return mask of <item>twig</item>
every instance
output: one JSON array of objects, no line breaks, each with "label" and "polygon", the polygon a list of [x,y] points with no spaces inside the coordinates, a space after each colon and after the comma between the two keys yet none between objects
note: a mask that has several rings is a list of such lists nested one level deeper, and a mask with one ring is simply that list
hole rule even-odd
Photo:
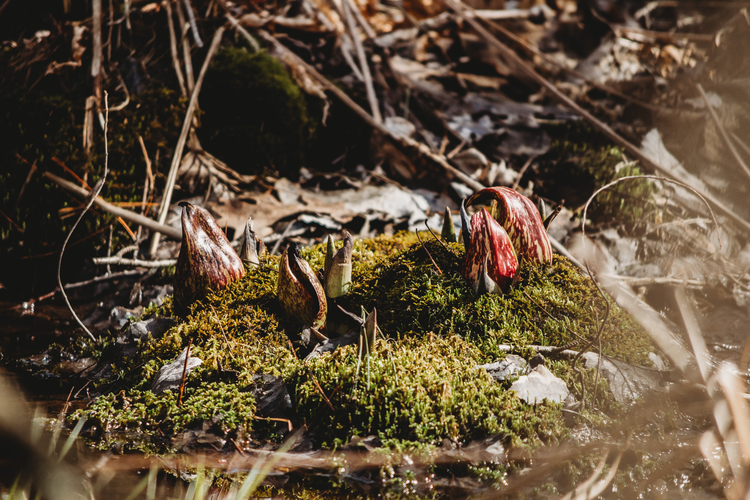
[{"label": "twig", "polygon": [[[79,282],[67,284],[63,287],[67,290],[78,288],[92,284],[128,276],[143,274],[145,271],[131,269],[100,276],[87,280]],[[56,286],[53,291],[39,297],[30,300],[30,302],[40,302],[53,297],[61,291]]]},{"label": "twig", "polygon": [[187,92],[184,79],[180,65],[177,49],[177,44],[172,14],[171,4],[171,0],[165,0],[163,3],[165,6],[168,24],[168,29],[170,37],[170,50],[174,68],[182,96],[187,99]]},{"label": "twig", "polygon": [[189,41],[187,37],[187,33],[190,28],[184,17],[180,0],[175,0],[176,10],[180,27],[180,38],[183,54],[183,61],[185,65],[185,69],[188,93],[192,94],[194,87],[194,75],[192,65],[192,59]]},{"label": "twig", "polygon": [[13,208],[16,210],[19,206],[26,188],[32,178],[33,174],[36,170],[36,159],[31,166],[28,173],[23,185],[20,190]]},{"label": "twig", "polygon": [[220,320],[212,304],[210,307],[213,313],[217,323],[223,336],[227,346],[227,351],[232,359],[235,360],[234,354],[231,351],[230,343],[228,337],[227,337]]},{"label": "twig", "polygon": [[353,0],[343,0],[343,2],[348,4],[349,8],[353,11],[358,22],[363,29],[368,39],[373,39],[377,36],[375,32],[368,21],[365,19],[360,10]]},{"label": "twig", "polygon": [[322,396],[325,402],[332,411],[336,411],[335,410],[329,398],[325,394],[322,388],[319,384],[317,379],[312,371],[309,366],[305,362],[305,366],[313,382],[318,390]]},{"label": "twig", "polygon": [[[146,149],[142,136],[139,135],[138,137],[146,165],[146,176],[144,180],[144,186],[141,205],[141,215],[146,217],[147,203],[149,195],[149,191],[154,184],[154,176],[152,171],[151,162]],[[142,226],[139,225],[136,240],[137,241],[141,241]],[[137,247],[136,252],[133,257],[137,257]]]},{"label": "twig", "polygon": [[718,129],[724,141],[738,164],[750,178],[750,168],[745,162],[739,154],[733,142],[732,142],[726,129],[720,120],[709,100],[701,84],[697,82],[696,86],[700,93],[710,114]]},{"label": "twig", "polygon": [[179,392],[178,403],[178,407],[181,407],[184,390],[187,368],[192,340],[192,335],[189,339],[188,344],[186,350],[185,361],[182,374]]},{"label": "twig", "polygon": [[416,234],[419,241],[423,248],[426,252],[432,263],[438,272],[438,273],[442,275],[443,273],[442,271],[433,258],[431,254],[427,248],[426,247],[419,234],[419,231],[415,231]]},{"label": "twig", "polygon": [[[569,107],[616,144],[621,147],[644,166],[660,173],[664,176],[675,181],[679,181],[676,175],[647,156],[636,146],[621,136],[610,127],[579,106],[576,102],[560,91],[556,86],[540,75],[507,46],[501,42],[484,28],[474,17],[466,13],[474,10],[457,0],[442,0],[446,4],[468,23],[509,61],[527,76],[551,93],[553,97]],[[750,221],[745,220],[709,193],[701,193],[703,197],[745,229],[750,231]]]},{"label": "twig", "polygon": [[602,277],[619,280],[627,284],[632,287],[641,286],[666,285],[673,285],[698,288],[704,287],[708,285],[706,281],[694,279],[685,279],[673,277],[633,277],[608,274],[601,274]]},{"label": "twig", "polygon": [[288,223],[281,235],[274,245],[269,255],[275,255],[280,247],[283,241],[290,232],[293,225],[298,219],[295,218]]},{"label": "twig", "polygon": [[513,190],[517,190],[517,189],[524,174],[536,158],[538,156],[530,156],[519,171],[515,182],[512,187]]},{"label": "twig", "polygon": [[362,44],[351,12],[352,8],[347,0],[342,0],[343,8],[350,33],[356,49],[362,73],[364,77],[364,82],[366,87],[367,95],[373,119],[378,123],[382,123],[382,119],[379,108],[379,104],[376,96],[367,58]]},{"label": "twig", "polygon": [[94,83],[94,94],[98,100],[102,98],[101,79],[102,47],[101,29],[102,21],[102,9],[101,0],[92,0],[92,53],[93,51],[90,75],[92,76]]},{"label": "twig", "polygon": [[188,15],[188,19],[193,35],[196,44],[198,48],[203,48],[203,43],[198,30],[193,10],[189,0],[184,0],[185,9]]},{"label": "twig", "polygon": [[[180,240],[182,236],[181,230],[157,222],[149,218],[140,215],[131,211],[123,209],[105,201],[99,197],[94,197],[93,204],[106,211],[125,220],[138,224],[158,233],[164,234],[173,239]],[[41,175],[52,181],[61,187],[85,199],[91,194],[82,188],[49,172],[45,172]]]},{"label": "twig", "polygon": [[0,4],[0,14],[1,14],[3,10],[7,7],[11,0],[5,0],[1,6]]},{"label": "twig", "polygon": [[94,342],[98,344],[97,340],[76,314],[68,298],[61,280],[61,271],[63,258],[67,244],[76,228],[88,210],[94,203],[104,186],[108,172],[108,154],[107,133],[109,109],[107,95],[105,92],[104,99],[106,114],[104,130],[104,144],[105,152],[104,171],[102,176],[87,200],[86,207],[81,213],[68,234],[61,249],[58,263],[57,276],[58,285],[68,308],[76,321]]},{"label": "twig", "polygon": [[[158,220],[159,224],[164,224],[168,213],[176,180],[177,172],[185,145],[188,133],[192,124],[192,119],[203,80],[211,60],[220,43],[225,28],[221,26],[216,31],[210,46],[191,96],[186,113],[181,133],[174,151],[172,160],[163,197]],[[159,233],[155,233],[150,248],[150,254],[154,255],[158,246],[159,240]]]},{"label": "twig", "polygon": [[447,253],[451,253],[447,246],[445,244],[434,232],[429,226],[427,222],[427,220],[425,220],[425,225],[428,230],[436,241],[441,244],[441,245]]},{"label": "twig", "polygon": [[152,268],[156,268],[172,266],[176,265],[177,260],[175,259],[154,260],[130,259],[114,256],[110,257],[94,257],[92,260],[95,265],[121,265],[141,267]]}]

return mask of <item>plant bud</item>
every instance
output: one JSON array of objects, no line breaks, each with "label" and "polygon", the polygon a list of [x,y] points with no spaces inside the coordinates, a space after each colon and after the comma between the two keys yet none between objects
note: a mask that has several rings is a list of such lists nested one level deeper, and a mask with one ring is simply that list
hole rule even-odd
[{"label": "plant bud", "polygon": [[462,229],[461,230],[462,241],[464,245],[464,249],[468,252],[470,245],[471,227],[471,223],[466,211],[465,207],[465,203],[466,199],[465,198],[461,200],[460,211],[460,216]]},{"label": "plant bud", "polygon": [[533,262],[544,263],[552,262],[552,247],[538,210],[529,198],[508,187],[492,187],[480,190],[467,200],[467,205],[488,200],[496,201],[497,221],[503,226],[511,240],[519,257],[528,259]]},{"label": "plant bud", "polygon": [[348,293],[351,287],[352,262],[353,240],[350,234],[344,230],[344,244],[329,260],[328,256],[331,252],[333,245],[332,240],[329,235],[328,250],[326,256],[325,274],[324,279],[326,296],[330,298],[336,298],[344,295]]},{"label": "plant bud", "polygon": [[228,284],[241,278],[245,271],[242,262],[217,223],[207,210],[183,201],[179,206],[183,207],[181,218],[182,228],[182,244],[177,262],[174,283],[174,306],[176,314],[185,315],[189,310],[189,306],[196,300],[202,299],[211,290],[216,291],[225,288]]},{"label": "plant bud", "polygon": [[282,256],[279,269],[277,292],[281,305],[288,314],[297,320],[320,331],[325,327],[327,308],[327,303],[323,287],[313,272],[308,262],[302,258],[297,243],[290,243]]},{"label": "plant bud", "polygon": [[256,235],[253,229],[253,222],[252,218],[249,218],[245,226],[242,246],[239,254],[241,259],[244,263],[256,266],[260,265],[260,259],[265,253],[266,249],[264,243]]},{"label": "plant bud", "polygon": [[446,206],[441,234],[441,235],[444,240],[451,243],[458,242],[453,221],[450,209]]},{"label": "plant bud", "polygon": [[[471,237],[462,273],[477,293],[496,293],[507,291],[511,284],[518,268],[518,261],[512,244],[504,228],[496,221],[492,217],[488,211],[484,208],[471,218]],[[494,283],[500,291],[495,289]]]}]

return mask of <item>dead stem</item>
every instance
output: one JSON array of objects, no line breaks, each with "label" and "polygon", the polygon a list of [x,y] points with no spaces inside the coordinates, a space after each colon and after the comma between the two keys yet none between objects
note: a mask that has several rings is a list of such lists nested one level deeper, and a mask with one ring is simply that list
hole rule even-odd
[{"label": "dead stem", "polygon": [[420,243],[427,254],[432,263],[438,272],[438,273],[442,275],[443,273],[442,271],[436,262],[433,258],[431,254],[424,244],[419,234],[419,231],[415,231],[417,237]]},{"label": "dead stem", "polygon": [[57,273],[57,280],[60,291],[68,308],[76,321],[94,342],[98,344],[98,341],[78,316],[72,306],[68,298],[61,280],[61,271],[63,258],[66,247],[73,233],[83,218],[86,213],[94,203],[103,189],[108,173],[108,162],[109,154],[107,138],[109,109],[108,104],[108,96],[106,92],[104,94],[105,111],[104,134],[104,144],[105,152],[104,171],[100,179],[92,191],[88,196],[85,207],[69,232],[60,251]]}]

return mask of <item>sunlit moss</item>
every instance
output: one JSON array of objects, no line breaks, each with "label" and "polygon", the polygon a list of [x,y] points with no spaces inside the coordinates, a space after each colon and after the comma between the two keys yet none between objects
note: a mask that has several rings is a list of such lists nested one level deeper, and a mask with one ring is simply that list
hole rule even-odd
[{"label": "sunlit moss", "polygon": [[[190,315],[160,337],[145,340],[137,356],[122,371],[118,389],[125,387],[125,396],[105,396],[87,410],[108,421],[112,433],[128,431],[129,422],[145,411],[167,411],[158,435],[173,436],[206,416],[222,412],[237,395],[230,391],[205,392],[205,384],[230,384],[243,394],[251,393],[254,374],[276,375],[285,382],[294,404],[289,416],[294,426],[307,425],[317,443],[332,448],[348,442],[354,436],[377,435],[387,448],[434,446],[447,439],[458,444],[495,435],[517,448],[557,442],[566,435],[560,405],[547,403],[530,407],[509,391],[510,383],[498,384],[477,365],[504,358],[500,344],[510,344],[517,353],[532,357],[531,344],[562,346],[579,338],[594,338],[606,306],[591,282],[565,259],[557,256],[550,265],[524,264],[519,281],[507,295],[476,297],[459,273],[464,253],[461,244],[443,244],[426,234],[421,245],[414,234],[404,234],[354,242],[353,290],[339,303],[352,312],[378,310],[378,323],[385,337],[378,341],[378,352],[360,364],[356,346],[348,346],[303,363],[298,339],[302,326],[284,315],[276,296],[278,257],[268,257],[259,268],[250,268],[243,279],[193,305]],[[204,362],[187,377],[188,396],[201,400],[202,412],[175,413],[171,392],[155,398],[148,389],[160,367],[174,359],[190,340],[192,354]],[[625,360],[647,363],[647,353],[653,348],[646,334],[624,313],[614,306],[602,332],[603,352]],[[580,377],[564,360],[548,364],[555,374],[564,378],[575,394],[581,394]],[[301,252],[317,272],[324,263],[324,247],[318,244]],[[156,445],[144,438],[133,446],[170,448],[148,425],[142,432],[152,432]],[[113,404],[120,397],[145,408],[137,415]],[[604,410],[612,406],[604,381],[597,401]],[[168,301],[161,309],[162,314],[172,311]],[[246,422],[234,416],[221,422]],[[585,373],[587,385],[593,385],[590,372]],[[248,402],[242,418],[252,413]]]}]

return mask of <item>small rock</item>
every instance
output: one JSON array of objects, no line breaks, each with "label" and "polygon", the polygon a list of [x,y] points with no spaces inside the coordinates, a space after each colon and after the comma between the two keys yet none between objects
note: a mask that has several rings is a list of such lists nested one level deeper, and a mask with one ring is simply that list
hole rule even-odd
[{"label": "small rock", "polygon": [[529,373],[529,366],[525,359],[517,355],[512,354],[508,354],[503,360],[485,365],[480,365],[480,367],[486,370],[496,381],[501,382],[519,375],[523,375]]},{"label": "small rock", "polygon": [[565,401],[569,394],[569,391],[564,381],[555,376],[543,365],[539,365],[528,374],[521,377],[511,385],[511,390],[515,391],[520,399],[530,404],[536,404],[541,402],[545,399],[558,403]]},{"label": "small rock", "polygon": [[[174,390],[179,388],[182,380],[182,376],[185,365],[185,360],[187,353],[187,348],[185,348],[176,359],[172,362],[163,366],[156,375],[151,387],[151,391],[157,395],[162,393],[167,390]],[[187,364],[187,368],[185,372],[186,377],[193,369],[202,364],[202,360],[196,357],[190,357]]]},{"label": "small rock", "polygon": [[154,317],[144,321],[138,321],[130,324],[117,338],[117,343],[127,343],[131,341],[140,341],[145,339],[150,334],[153,338],[158,338],[169,329],[176,324],[175,318]]},{"label": "small rock", "polygon": [[261,417],[280,418],[288,418],[289,411],[293,408],[290,396],[284,381],[280,378],[267,374],[255,374],[253,377],[254,386],[252,392],[256,402],[256,414]]},{"label": "small rock", "polygon": [[662,378],[659,371],[630,364],[609,358],[602,358],[600,363],[598,354],[591,352],[587,352],[582,356],[586,368],[600,368],[602,376],[607,380],[614,398],[620,403],[627,403],[643,396],[644,393],[658,389]]}]

